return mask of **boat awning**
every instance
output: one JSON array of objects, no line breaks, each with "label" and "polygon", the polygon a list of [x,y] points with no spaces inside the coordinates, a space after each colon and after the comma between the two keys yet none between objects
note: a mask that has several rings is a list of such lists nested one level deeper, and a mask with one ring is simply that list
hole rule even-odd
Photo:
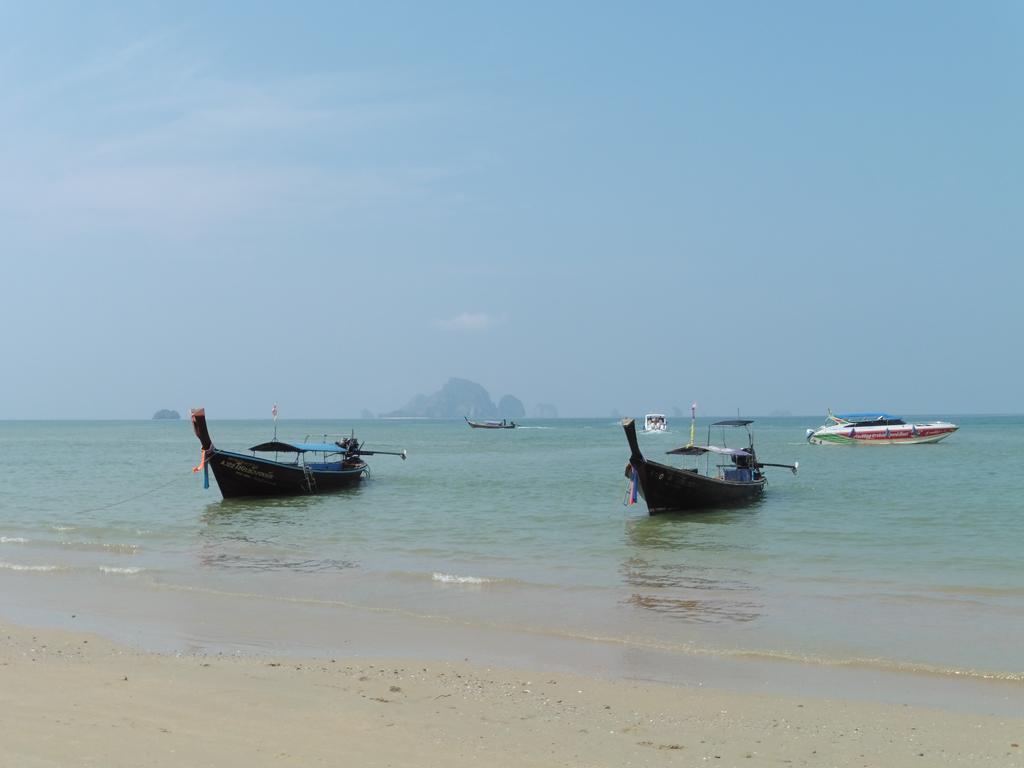
[{"label": "boat awning", "polygon": [[899,420],[901,417],[879,412],[866,412],[864,413],[834,414],[833,417],[844,421],[855,422],[886,421]]},{"label": "boat awning", "polygon": [[723,455],[739,457],[747,457],[751,456],[750,452],[746,450],[714,446],[686,446],[675,449],[666,452],[667,454],[686,455],[701,455],[705,453],[713,453],[719,455]]},{"label": "boat awning", "polygon": [[335,443],[292,443],[281,441],[271,441],[251,447],[250,450],[256,452],[292,452],[296,453],[313,452],[340,453],[344,450]]}]

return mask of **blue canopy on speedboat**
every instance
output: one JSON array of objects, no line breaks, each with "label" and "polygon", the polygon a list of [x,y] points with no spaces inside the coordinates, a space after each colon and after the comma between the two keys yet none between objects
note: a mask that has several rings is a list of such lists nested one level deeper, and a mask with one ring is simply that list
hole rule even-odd
[{"label": "blue canopy on speedboat", "polygon": [[834,414],[835,417],[844,421],[859,422],[894,420],[900,419],[902,417],[880,412],[864,412],[862,413]]},{"label": "blue canopy on speedboat", "polygon": [[339,453],[346,450],[336,443],[292,443],[281,441],[272,441],[254,446],[249,450],[260,452],[293,452],[298,453],[313,452]]}]

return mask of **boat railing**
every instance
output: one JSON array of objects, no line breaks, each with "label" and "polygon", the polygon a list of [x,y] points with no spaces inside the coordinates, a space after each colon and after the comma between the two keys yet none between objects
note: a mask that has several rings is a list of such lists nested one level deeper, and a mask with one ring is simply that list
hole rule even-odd
[{"label": "boat railing", "polygon": [[337,434],[307,434],[304,439],[304,442],[311,442],[313,438],[318,438],[326,442],[328,438],[344,438],[346,439],[354,436],[354,433],[339,433]]},{"label": "boat railing", "polygon": [[311,467],[303,462],[302,468],[307,487],[308,493],[314,493],[316,488],[316,481]]}]

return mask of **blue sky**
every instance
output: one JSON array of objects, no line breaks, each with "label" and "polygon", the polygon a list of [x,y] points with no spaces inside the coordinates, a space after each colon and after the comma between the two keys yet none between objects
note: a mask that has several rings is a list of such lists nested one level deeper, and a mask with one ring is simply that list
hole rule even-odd
[{"label": "blue sky", "polygon": [[651,3],[637,4],[333,3],[296,4],[64,3],[0,7],[0,249],[5,278],[0,418],[145,418],[158,408],[203,405],[219,417],[264,417],[276,400],[284,417],[340,417],[391,410],[457,376],[481,382],[495,398],[512,392],[527,404],[554,403],[565,416],[643,413],[698,403],[705,414],[882,409],[912,413],[1020,412],[1024,196],[1024,7],[1017,3]]}]

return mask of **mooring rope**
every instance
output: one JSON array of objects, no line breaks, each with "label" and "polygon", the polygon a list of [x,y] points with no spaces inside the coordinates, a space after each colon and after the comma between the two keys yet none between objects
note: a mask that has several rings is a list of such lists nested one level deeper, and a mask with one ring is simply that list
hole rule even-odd
[{"label": "mooring rope", "polygon": [[161,485],[130,497],[102,506],[81,510],[80,513],[87,513],[106,510],[129,502],[143,497],[149,495],[180,481],[191,478],[191,475],[184,478],[177,477]]}]

